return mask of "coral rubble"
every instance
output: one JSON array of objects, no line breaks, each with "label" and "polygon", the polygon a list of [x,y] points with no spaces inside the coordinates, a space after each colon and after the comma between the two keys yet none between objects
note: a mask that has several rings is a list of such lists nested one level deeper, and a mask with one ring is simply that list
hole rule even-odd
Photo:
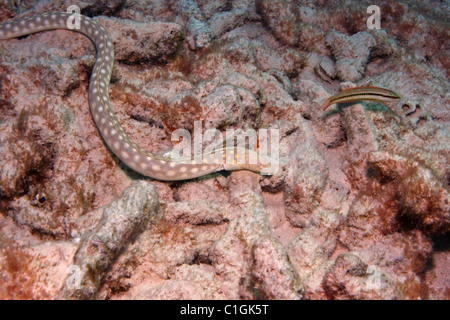
[{"label": "coral rubble", "polygon": [[[246,171],[220,172],[189,181],[167,183],[145,178],[126,167],[105,147],[88,110],[88,82],[95,59],[95,51],[89,40],[78,34],[61,30],[44,32],[0,42],[0,295],[0,299],[450,299],[449,248],[450,221],[449,170],[450,122],[448,24],[448,1],[382,1],[380,30],[367,29],[369,1],[217,0],[152,0],[130,1],[81,1],[81,13],[92,17],[109,31],[115,47],[115,61],[110,88],[111,100],[123,129],[144,149],[161,154],[174,147],[171,135],[178,127],[194,133],[194,121],[201,121],[201,134],[210,129],[226,130],[277,129],[279,133],[279,172],[269,177]],[[323,100],[343,89],[361,85],[375,85],[395,90],[403,99],[398,103],[361,102],[331,107],[325,114],[319,108]],[[66,11],[71,1],[44,1],[8,1],[0,10],[0,22],[50,11]]]}]

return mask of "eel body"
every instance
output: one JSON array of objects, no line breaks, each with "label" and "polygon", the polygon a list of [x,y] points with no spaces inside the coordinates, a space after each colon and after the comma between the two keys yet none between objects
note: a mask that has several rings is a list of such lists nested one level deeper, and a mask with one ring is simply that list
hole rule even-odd
[{"label": "eel body", "polygon": [[[69,28],[68,19],[74,18],[72,13],[57,12],[32,16],[24,19],[12,21],[0,24],[0,40],[9,39],[47,30],[62,29],[79,32],[89,38],[95,46],[97,55],[90,79],[88,97],[91,113],[98,129],[103,139],[113,153],[130,168],[144,175],[158,180],[167,181],[187,180],[222,170],[249,170],[265,174],[264,170],[270,167],[267,158],[255,151],[244,148],[233,147],[229,148],[222,148],[200,156],[178,159],[172,159],[168,157],[158,156],[143,149],[138,145],[124,132],[115,115],[109,97],[109,86],[114,60],[114,50],[113,43],[106,29],[99,23],[93,19],[79,14],[79,28]],[[249,162],[249,158],[257,160]]]}]

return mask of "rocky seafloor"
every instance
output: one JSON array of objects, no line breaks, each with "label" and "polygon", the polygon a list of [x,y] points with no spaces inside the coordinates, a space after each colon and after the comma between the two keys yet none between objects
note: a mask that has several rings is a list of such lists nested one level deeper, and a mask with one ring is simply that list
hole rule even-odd
[{"label": "rocky seafloor", "polygon": [[[193,180],[169,183],[152,180],[130,170],[105,145],[96,128],[88,108],[88,82],[95,59],[95,49],[86,37],[66,30],[50,31],[0,42],[0,299],[450,299],[450,245],[449,148],[450,144],[449,47],[449,1],[381,1],[381,29],[369,29],[366,23],[372,1],[204,0],[130,0],[88,1],[79,2],[81,12],[105,26],[114,42],[115,58],[110,90],[112,104],[123,128],[142,148],[155,153],[172,148],[171,133],[178,128],[193,130],[194,121],[202,121],[204,129],[278,129],[280,134],[280,170],[270,177],[247,171],[221,172]],[[381,86],[396,91],[403,99],[392,103],[365,102],[334,106],[322,113],[321,102],[343,89],[363,85]],[[52,11],[65,11],[72,1],[3,1],[0,8],[0,22]]]}]

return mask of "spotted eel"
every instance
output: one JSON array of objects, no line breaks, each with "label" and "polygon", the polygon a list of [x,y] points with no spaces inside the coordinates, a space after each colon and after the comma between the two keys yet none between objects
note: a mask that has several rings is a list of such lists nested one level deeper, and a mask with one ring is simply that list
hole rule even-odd
[{"label": "spotted eel", "polygon": [[[124,132],[115,115],[109,97],[109,86],[114,60],[114,50],[113,43],[106,29],[99,23],[93,19],[82,15],[78,15],[80,23],[79,29],[69,29],[67,21],[74,14],[70,13],[60,12],[56,13],[46,13],[0,24],[0,40],[5,40],[47,30],[62,29],[79,32],[89,38],[96,48],[97,56],[90,79],[88,97],[91,113],[98,129],[103,139],[112,152],[124,163],[132,169],[146,176],[163,181],[174,181],[191,179],[203,176],[207,174],[223,170],[249,170],[261,173],[270,167],[268,159],[252,150],[237,147],[221,148],[209,153],[194,157],[175,159],[150,153],[139,146]],[[249,161],[250,156],[257,161]]]}]

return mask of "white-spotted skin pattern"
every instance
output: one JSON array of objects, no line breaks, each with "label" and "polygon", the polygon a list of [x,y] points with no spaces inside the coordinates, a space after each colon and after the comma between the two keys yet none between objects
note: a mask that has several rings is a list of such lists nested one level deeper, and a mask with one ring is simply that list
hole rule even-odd
[{"label": "white-spotted skin pattern", "polygon": [[[105,142],[115,155],[128,166],[134,170],[146,176],[163,181],[175,181],[196,178],[210,173],[222,170],[237,170],[244,169],[259,172],[259,165],[235,165],[225,164],[226,156],[225,150],[219,150],[221,161],[210,161],[211,155],[203,156],[200,160],[190,159],[194,161],[175,161],[160,157],[144,150],[131,140],[129,136],[123,130],[114,114],[109,98],[109,86],[114,60],[114,49],[112,40],[104,27],[94,20],[80,14],[80,29],[69,29],[66,24],[72,13],[49,13],[34,16],[23,19],[0,24],[0,41],[47,30],[62,29],[79,32],[88,37],[94,44],[97,52],[97,56],[90,80],[89,87],[89,103],[91,112],[96,125]],[[237,155],[238,148],[234,148]]]}]

